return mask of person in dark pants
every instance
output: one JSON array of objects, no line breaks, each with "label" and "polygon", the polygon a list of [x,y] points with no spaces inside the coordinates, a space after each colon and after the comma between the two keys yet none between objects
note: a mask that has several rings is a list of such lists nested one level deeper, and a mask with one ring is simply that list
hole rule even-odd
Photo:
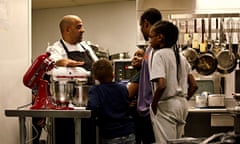
[{"label": "person in dark pants", "polygon": [[144,54],[144,48],[138,48],[134,54],[134,56],[132,59],[131,64],[133,67],[133,68],[137,70],[136,74],[131,77],[127,85],[128,90],[129,94],[130,104],[130,111],[133,118],[134,119],[135,129],[136,144],[141,144],[143,131],[141,131],[140,127],[143,127],[141,126],[142,122],[140,121],[141,119],[137,111],[137,104],[138,92],[139,80],[141,67],[142,61]]},{"label": "person in dark pants", "polygon": [[[155,141],[152,124],[150,117],[150,113],[149,108],[150,110],[150,105],[152,102],[153,97],[150,79],[149,77],[148,62],[149,64],[148,57],[152,48],[148,46],[145,51],[142,63],[142,65],[140,73],[139,86],[138,93],[137,106],[137,110],[140,117],[139,120],[140,124],[141,123],[139,128],[141,129],[142,134],[142,143],[145,144],[151,144],[155,142]],[[140,25],[141,31],[146,42],[147,41],[149,40],[149,36],[150,30],[153,24],[160,20],[162,20],[162,16],[159,10],[155,8],[150,8],[146,10],[145,10],[141,16],[140,19]]]},{"label": "person in dark pants", "polygon": [[[86,42],[82,40],[85,30],[83,26],[83,22],[81,18],[75,15],[65,15],[61,20],[59,24],[60,30],[62,37],[61,39],[57,41],[52,45],[47,48],[47,52],[51,53],[50,58],[54,60],[57,67],[81,67],[88,71],[92,71],[91,70],[92,63],[98,59],[91,47]],[[55,124],[55,144],[75,144],[74,118],[55,118],[54,122]],[[94,125],[92,119],[82,119],[81,123],[82,141],[83,144],[96,144],[96,133]],[[89,84],[93,84],[89,80]]]}]

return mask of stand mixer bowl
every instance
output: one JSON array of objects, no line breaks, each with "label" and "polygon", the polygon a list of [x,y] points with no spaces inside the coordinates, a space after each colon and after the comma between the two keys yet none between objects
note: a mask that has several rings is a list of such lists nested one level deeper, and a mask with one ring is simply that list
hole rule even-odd
[{"label": "stand mixer bowl", "polygon": [[55,99],[57,106],[58,107],[68,107],[69,102],[72,98],[75,92],[74,89],[74,83],[70,82],[60,82],[56,81],[55,83],[54,81],[53,88],[53,95]]},{"label": "stand mixer bowl", "polygon": [[87,105],[88,97],[88,92],[91,87],[91,85],[78,84],[74,81],[64,81],[66,82],[59,81],[55,81],[52,87],[53,95],[55,99],[57,107],[61,108],[66,107],[68,107],[69,104],[73,104],[73,106],[78,107],[84,107]]},{"label": "stand mixer bowl", "polygon": [[90,75],[90,73],[83,68],[79,67],[57,67],[52,70],[52,78],[53,84],[52,89],[54,97],[55,96],[57,107],[62,108],[70,106],[69,104],[73,104],[75,106],[86,106],[88,89],[86,90],[85,84],[86,84]]},{"label": "stand mixer bowl", "polygon": [[85,107],[87,105],[88,97],[88,92],[91,87],[91,85],[76,85],[75,88],[75,93],[72,98],[72,104],[77,107]]}]

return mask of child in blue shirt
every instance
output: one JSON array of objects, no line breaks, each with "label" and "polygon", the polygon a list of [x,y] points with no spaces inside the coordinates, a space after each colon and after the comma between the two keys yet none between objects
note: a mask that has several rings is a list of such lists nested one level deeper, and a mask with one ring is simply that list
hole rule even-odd
[{"label": "child in blue shirt", "polygon": [[95,113],[97,118],[97,123],[99,127],[99,131],[101,139],[103,144],[110,144],[114,143],[129,144],[134,144],[135,142],[134,127],[134,123],[132,118],[129,112],[129,104],[128,91],[126,86],[112,81],[114,76],[113,72],[113,68],[111,62],[105,59],[101,59],[93,63],[92,68],[92,73],[95,80],[99,81],[100,84],[92,86],[89,91],[87,109],[93,110],[93,113]]}]

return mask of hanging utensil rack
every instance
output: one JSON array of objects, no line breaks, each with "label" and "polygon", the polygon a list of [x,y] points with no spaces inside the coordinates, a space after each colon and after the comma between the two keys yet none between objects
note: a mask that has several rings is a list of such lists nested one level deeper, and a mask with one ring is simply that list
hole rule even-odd
[{"label": "hanging utensil rack", "polygon": [[[240,46],[240,28],[239,24],[240,20],[240,13],[215,13],[211,14],[173,14],[168,16],[168,19],[174,23],[174,22],[178,22],[179,32],[179,38],[178,43],[179,43],[181,47],[186,47],[185,44],[182,39],[183,39],[184,35],[186,35],[186,31],[184,31],[185,27],[182,23],[188,22],[188,33],[192,35],[192,38],[195,34],[199,35],[198,40],[198,44],[203,43],[203,41],[207,41],[207,44],[206,51],[211,52],[213,52],[213,47],[219,47],[219,50],[223,49],[230,49],[231,54],[232,52],[232,44],[237,45],[237,50],[235,49],[234,53],[237,57],[239,60]],[[226,23],[230,20],[235,21],[233,22],[238,24],[237,25],[229,27]],[[198,50],[198,55],[202,54],[204,52],[199,51],[197,47],[194,49]],[[220,51],[216,51],[215,50],[214,55],[215,57],[219,52]],[[189,33],[189,28],[190,30],[193,33]],[[204,21],[203,25],[200,24]],[[198,27],[195,26],[198,25]],[[232,40],[234,39],[235,41]],[[200,44],[199,47],[200,49]]]}]

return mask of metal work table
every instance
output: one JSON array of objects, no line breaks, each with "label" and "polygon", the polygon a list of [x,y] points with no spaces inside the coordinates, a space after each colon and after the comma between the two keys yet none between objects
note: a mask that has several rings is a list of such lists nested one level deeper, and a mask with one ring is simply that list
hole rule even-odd
[{"label": "metal work table", "polygon": [[83,109],[73,110],[54,110],[42,109],[37,110],[19,109],[20,110],[12,109],[14,110],[7,109],[9,110],[5,110],[5,115],[9,117],[19,117],[20,133],[20,144],[25,144],[26,139],[24,134],[26,130],[25,123],[25,117],[40,117],[59,118],[74,118],[75,124],[75,143],[77,144],[81,144],[81,118],[90,118],[91,116],[91,112],[92,111]]},{"label": "metal work table", "polygon": [[189,107],[188,112],[201,113],[226,113],[229,111],[225,108],[198,108],[192,107],[194,108],[190,108]]}]

